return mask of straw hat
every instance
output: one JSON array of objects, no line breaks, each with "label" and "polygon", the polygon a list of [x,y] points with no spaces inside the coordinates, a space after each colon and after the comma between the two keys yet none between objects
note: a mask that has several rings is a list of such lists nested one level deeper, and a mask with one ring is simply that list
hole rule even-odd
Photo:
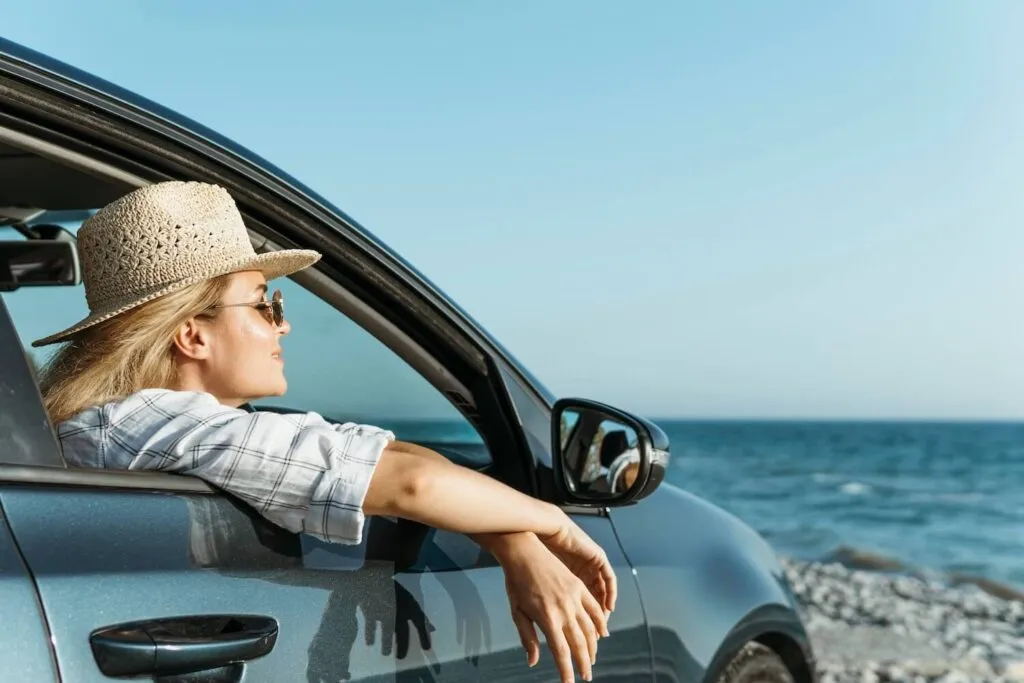
[{"label": "straw hat", "polygon": [[66,330],[33,342],[34,348],[62,341],[85,329],[161,296],[213,277],[248,270],[262,271],[268,280],[302,270],[319,260],[320,254],[311,250],[285,250],[259,255],[255,253],[241,216],[230,194],[223,187],[195,182],[170,181],[143,187],[109,204],[84,222],[78,232],[78,248],[86,297],[90,315]]}]

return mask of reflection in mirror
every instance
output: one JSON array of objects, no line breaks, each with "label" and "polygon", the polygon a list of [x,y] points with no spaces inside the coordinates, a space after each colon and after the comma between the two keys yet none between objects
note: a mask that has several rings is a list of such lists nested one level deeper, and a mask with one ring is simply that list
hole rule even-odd
[{"label": "reflection in mirror", "polygon": [[0,291],[11,291],[22,286],[71,286],[80,283],[80,274],[75,245],[71,242],[59,240],[23,240],[21,241],[0,241]]},{"label": "reflection in mirror", "polygon": [[561,446],[564,457],[566,481],[574,493],[590,498],[608,497],[630,489],[637,475],[639,464],[638,435],[631,426],[597,411],[569,408],[562,413],[560,426]]}]

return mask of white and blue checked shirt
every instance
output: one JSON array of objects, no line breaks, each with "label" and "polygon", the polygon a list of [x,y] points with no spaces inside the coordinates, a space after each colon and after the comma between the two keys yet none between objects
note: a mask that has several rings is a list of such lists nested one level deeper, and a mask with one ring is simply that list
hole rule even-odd
[{"label": "white and blue checked shirt", "polygon": [[121,400],[85,410],[59,425],[57,431],[66,462],[72,467],[101,467],[134,470],[156,470],[196,476],[244,501],[266,518],[289,531],[307,533],[330,543],[359,544],[365,519],[362,507],[372,474],[385,447],[396,437],[392,432],[375,427],[350,423],[334,426],[315,413],[281,414],[269,412],[252,412],[224,406],[208,393],[146,389]]}]

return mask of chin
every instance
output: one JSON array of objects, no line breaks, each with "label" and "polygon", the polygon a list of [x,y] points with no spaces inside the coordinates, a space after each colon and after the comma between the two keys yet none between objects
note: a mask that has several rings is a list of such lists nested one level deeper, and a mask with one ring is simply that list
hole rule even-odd
[{"label": "chin", "polygon": [[275,368],[276,372],[269,373],[253,383],[250,379],[249,387],[250,391],[246,392],[247,395],[254,395],[260,398],[277,397],[284,395],[288,386],[287,380],[283,375],[279,368]]},{"label": "chin", "polygon": [[282,377],[279,381],[274,383],[272,390],[267,395],[274,396],[282,396],[286,393],[287,389],[287,381]]},{"label": "chin", "polygon": [[287,387],[286,383],[282,383],[270,387],[266,387],[262,393],[263,397],[278,397],[282,396],[286,393]]},{"label": "chin", "polygon": [[282,396],[286,393],[287,385],[285,382],[277,382],[250,387],[249,390],[242,393],[242,395],[248,396],[250,401]]}]

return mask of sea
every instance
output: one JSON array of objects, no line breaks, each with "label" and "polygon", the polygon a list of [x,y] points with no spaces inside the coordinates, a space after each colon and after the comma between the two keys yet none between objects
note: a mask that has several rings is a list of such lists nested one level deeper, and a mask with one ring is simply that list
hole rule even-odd
[{"label": "sea", "polygon": [[729,511],[759,531],[779,553],[806,560],[828,560],[871,552],[925,574],[964,574],[1024,586],[1024,423],[695,421],[655,420],[670,438],[672,458],[667,480]]},{"label": "sea", "polygon": [[[672,452],[667,481],[723,508],[755,528],[781,554],[809,561],[860,560],[870,553],[872,562],[898,563],[911,572],[943,578],[955,574],[998,581],[1024,589],[1024,423],[928,422],[699,421],[654,419],[670,438]],[[469,433],[464,425],[419,423],[416,437],[439,442],[461,442]],[[399,435],[408,429],[395,425]],[[677,527],[685,534],[685,520]]]}]

